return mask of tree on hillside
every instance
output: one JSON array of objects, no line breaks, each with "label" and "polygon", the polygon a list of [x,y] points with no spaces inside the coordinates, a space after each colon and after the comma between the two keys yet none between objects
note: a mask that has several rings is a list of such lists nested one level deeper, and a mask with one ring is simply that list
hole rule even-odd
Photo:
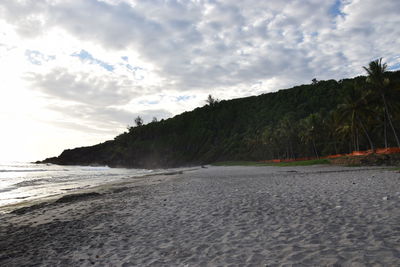
[{"label": "tree on hillside", "polygon": [[214,106],[219,102],[218,99],[214,98],[213,98],[211,94],[209,94],[207,100],[206,98],[206,102],[210,107]]},{"label": "tree on hillside", "polygon": [[134,121],[137,127],[144,125],[143,124],[143,119],[139,116],[137,116]]},{"label": "tree on hillside", "polygon": [[366,81],[372,85],[375,92],[381,96],[383,102],[384,112],[384,120],[388,119],[387,120],[393,132],[398,147],[400,147],[400,142],[398,137],[394,126],[392,120],[391,115],[388,108],[387,100],[385,96],[387,92],[389,83],[390,82],[386,75],[387,64],[382,62],[382,58],[376,60],[369,63],[368,67],[363,67],[368,74],[367,80]]}]

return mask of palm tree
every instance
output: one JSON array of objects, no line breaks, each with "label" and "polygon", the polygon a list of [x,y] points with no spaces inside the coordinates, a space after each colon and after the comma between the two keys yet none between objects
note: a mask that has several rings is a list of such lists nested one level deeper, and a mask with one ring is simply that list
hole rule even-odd
[{"label": "palm tree", "polygon": [[353,135],[352,130],[351,123],[347,121],[342,121],[340,125],[336,130],[336,132],[340,137],[343,140],[350,139],[352,140],[348,143],[349,147],[348,152],[351,153],[354,149],[353,150],[354,143],[353,145],[354,140],[353,139]]},{"label": "palm tree", "polygon": [[279,130],[277,130],[271,127],[272,126],[268,126],[263,130],[261,139],[262,138],[264,145],[266,145],[270,154],[270,158],[273,159],[277,158],[281,158],[281,152],[282,146],[280,134]]},{"label": "palm tree", "polygon": [[338,132],[339,127],[341,127],[341,123],[339,114],[336,110],[331,112],[323,119],[323,125],[324,129],[326,129],[330,143],[333,144],[334,149],[334,153],[337,154],[339,153],[338,146],[340,142],[340,136]]},{"label": "palm tree", "polygon": [[374,146],[364,122],[367,118],[372,116],[373,114],[372,110],[368,107],[368,101],[365,94],[363,95],[357,84],[353,84],[352,86],[347,88],[347,94],[344,98],[344,102],[338,106],[338,111],[341,115],[340,121],[346,120],[350,122],[351,131],[353,140],[354,148],[359,151],[359,141],[358,134],[359,128],[360,126],[368,140],[371,150],[374,150]]},{"label": "palm tree", "polygon": [[318,113],[313,113],[308,116],[300,121],[300,130],[299,135],[301,139],[304,143],[309,144],[311,143],[312,145],[313,150],[317,159],[319,159],[319,155],[318,150],[316,144],[316,139],[318,135],[321,122],[321,117]]},{"label": "palm tree", "polygon": [[368,73],[367,82],[373,85],[373,89],[382,97],[384,108],[385,119],[387,119],[392,130],[398,147],[400,147],[400,142],[395,129],[392,122],[391,116],[389,112],[386,98],[385,94],[388,89],[389,79],[385,77],[385,73],[387,68],[387,64],[382,62],[382,58],[370,62],[368,67],[363,67],[366,72]]}]

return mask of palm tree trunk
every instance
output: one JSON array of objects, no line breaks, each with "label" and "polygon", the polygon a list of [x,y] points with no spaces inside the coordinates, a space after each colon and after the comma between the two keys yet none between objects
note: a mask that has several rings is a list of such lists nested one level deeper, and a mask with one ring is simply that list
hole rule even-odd
[{"label": "palm tree trunk", "polygon": [[359,144],[359,137],[358,128],[356,128],[356,151],[360,151]]},{"label": "palm tree trunk", "polygon": [[286,150],[286,159],[290,159],[290,154],[289,149],[290,151],[289,145],[287,145]]},{"label": "palm tree trunk", "polygon": [[367,130],[366,129],[360,118],[357,117],[357,119],[359,122],[369,142],[371,150],[374,152],[374,146],[370,137]]},{"label": "palm tree trunk", "polygon": [[338,154],[337,143],[335,138],[334,143],[335,154]]},{"label": "palm tree trunk", "polygon": [[386,118],[386,113],[384,110],[384,126],[383,124],[384,130],[384,140],[385,148],[388,148],[387,137],[387,128],[386,123],[387,125]]},{"label": "palm tree trunk", "polygon": [[293,145],[291,141],[289,142],[290,146],[291,158],[294,159],[295,159],[293,148]]},{"label": "palm tree trunk", "polygon": [[353,151],[357,150],[357,146],[356,135],[354,121],[354,112],[353,112],[351,120],[351,127],[353,142]]},{"label": "palm tree trunk", "polygon": [[314,151],[317,158],[318,160],[319,158],[319,157],[315,143],[314,138],[312,141]]},{"label": "palm tree trunk", "polygon": [[400,147],[400,142],[394,127],[389,113],[385,97],[383,93],[382,92],[383,103],[384,101],[384,106],[388,120],[393,132],[397,143],[397,146]]}]

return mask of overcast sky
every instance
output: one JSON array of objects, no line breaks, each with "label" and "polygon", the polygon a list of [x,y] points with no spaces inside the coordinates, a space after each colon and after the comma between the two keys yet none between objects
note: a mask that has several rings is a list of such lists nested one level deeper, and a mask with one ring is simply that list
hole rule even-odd
[{"label": "overcast sky", "polygon": [[254,0],[26,0],[0,0],[0,160],[35,160],[60,154],[63,149],[95,144],[110,139],[126,130],[126,125],[134,125],[134,118],[139,114],[148,123],[153,116],[167,118],[203,105],[208,93],[222,100],[260,94],[311,82],[311,79],[339,79],[363,74],[362,66],[381,56],[391,69],[400,69],[400,2],[396,0],[270,0],[266,1]]}]

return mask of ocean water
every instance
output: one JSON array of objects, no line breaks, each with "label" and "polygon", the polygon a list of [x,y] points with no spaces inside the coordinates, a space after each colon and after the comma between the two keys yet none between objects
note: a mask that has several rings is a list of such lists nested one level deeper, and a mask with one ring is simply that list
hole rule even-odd
[{"label": "ocean water", "polygon": [[0,212],[6,206],[29,202],[30,201],[56,196],[109,183],[122,181],[125,179],[143,179],[145,175],[162,173],[162,170],[131,169],[102,167],[76,166],[63,166],[47,164],[17,163],[19,162],[5,163],[0,163]]}]

